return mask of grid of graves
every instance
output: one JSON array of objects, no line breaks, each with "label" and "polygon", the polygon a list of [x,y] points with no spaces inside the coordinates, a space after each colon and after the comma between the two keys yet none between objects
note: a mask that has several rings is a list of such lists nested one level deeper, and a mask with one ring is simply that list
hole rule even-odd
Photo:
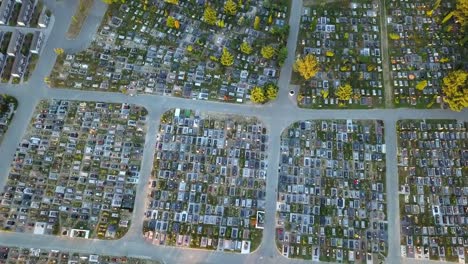
[{"label": "grid of graves", "polygon": [[45,41],[45,33],[40,30],[29,32],[22,29],[14,29],[11,31],[0,31],[0,70],[1,82],[4,83],[10,82],[14,84],[17,84],[23,81],[27,81],[35,68],[36,65],[39,58],[40,53]]},{"label": "grid of graves", "polygon": [[394,92],[394,102],[396,106],[412,106],[420,108],[430,108],[438,105],[442,102],[441,98],[443,81],[443,77],[463,65],[463,54],[467,55],[466,38],[461,29],[459,24],[455,22],[452,11],[455,7],[455,1],[436,1],[418,0],[409,2],[396,0],[387,2],[390,59]]},{"label": "grid of graves", "polygon": [[[328,3],[324,5],[307,7],[303,8],[298,44],[298,53],[302,56],[313,54],[319,62],[319,70],[314,77],[306,81],[298,75],[292,79],[302,85],[297,99],[299,104],[304,107],[319,108],[324,107],[335,108],[342,107],[359,108],[382,107],[384,102],[384,97],[381,61],[379,15],[379,5],[376,1],[365,3],[354,1],[344,5],[340,3]],[[345,99],[339,100],[336,94],[338,87],[349,84],[352,88],[351,95]]]},{"label": "grid of graves", "polygon": [[107,239],[117,239],[124,235],[129,228],[131,215],[134,205],[134,201],[144,143],[146,109],[135,105],[56,100],[40,101],[27,131],[19,144],[13,159],[6,185],[0,196],[0,229],[5,230],[38,234],[49,234],[73,237]]},{"label": "grid of graves", "polygon": [[384,126],[382,121],[332,120],[299,121],[286,129],[281,136],[281,149],[279,169],[278,195],[276,240],[279,251],[286,257],[345,263],[364,263],[368,260],[383,258],[387,252],[386,196],[385,189],[385,161]]},{"label": "grid of graves", "polygon": [[[18,83],[28,80],[38,61],[40,51],[45,41],[45,35],[44,30],[48,25],[52,14],[44,5],[42,0],[37,1],[27,0],[6,0],[1,2],[0,7],[0,25],[7,26],[11,26],[0,32],[0,70],[1,82],[7,82]],[[37,28],[37,30],[29,30],[32,28]]]},{"label": "grid of graves", "polygon": [[209,113],[180,109],[163,114],[157,142],[153,173],[144,227],[145,238],[155,244],[234,252],[249,253],[257,248],[261,242],[264,217],[268,140],[267,130],[260,121],[254,118]]},{"label": "grid of graves", "polygon": [[467,205],[468,187],[467,183],[468,171],[468,136],[467,127],[468,123],[455,120],[404,120],[398,122],[398,155],[400,194],[401,233],[401,246],[402,256],[410,258],[452,261],[463,263],[468,255],[468,244]]},{"label": "grid of graves", "polygon": [[[258,0],[246,1],[240,6],[237,1],[227,1],[237,4],[235,15],[227,14],[223,6],[226,1],[158,1],[129,1],[125,4],[116,4],[110,5],[106,16],[90,48],[83,52],[73,55],[60,54],[50,78],[51,86],[109,91],[119,91],[130,95],[143,93],[167,95],[202,100],[216,100],[232,102],[243,102],[250,99],[250,90],[254,87],[264,87],[269,83],[276,83],[279,75],[279,61],[286,59],[284,53],[289,27],[286,22],[288,9],[287,4],[279,1],[264,1]],[[204,18],[207,9],[211,9],[211,19]],[[173,4],[167,2],[179,2]]]},{"label": "grid of graves", "polygon": [[9,124],[13,117],[17,106],[17,102],[16,98],[13,97],[8,95],[2,94],[0,94],[0,144],[2,140],[5,133],[8,128]]},{"label": "grid of graves", "polygon": [[68,264],[82,264],[86,263],[93,264],[91,263],[102,264],[160,264],[160,261],[150,260],[145,260],[133,258],[102,255],[67,252],[56,250],[48,250],[36,248],[30,248],[8,247],[0,245],[0,264],[41,263]]}]

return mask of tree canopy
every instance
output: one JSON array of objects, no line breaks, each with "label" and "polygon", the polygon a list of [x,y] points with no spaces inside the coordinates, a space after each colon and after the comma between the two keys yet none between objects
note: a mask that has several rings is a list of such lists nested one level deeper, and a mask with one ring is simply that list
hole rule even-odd
[{"label": "tree canopy", "polygon": [[255,30],[259,30],[260,28],[260,17],[256,16],[254,20],[254,28]]},{"label": "tree canopy", "polygon": [[347,84],[339,86],[335,92],[335,95],[339,100],[344,101],[348,101],[352,96],[352,88],[350,84]]},{"label": "tree canopy", "polygon": [[237,11],[237,4],[232,0],[227,0],[224,4],[224,13],[225,13],[229,15],[236,15]]},{"label": "tree canopy", "polygon": [[444,96],[443,99],[446,104],[454,111],[460,111],[464,108],[468,107],[468,72],[461,70],[456,71],[452,72],[443,78],[443,86],[442,88]]},{"label": "tree canopy", "polygon": [[293,66],[294,71],[299,73],[305,80],[309,80],[311,78],[315,76],[319,69],[318,65],[318,61],[315,56],[311,54],[307,54],[306,56],[302,58],[298,58]]},{"label": "tree canopy", "polygon": [[273,84],[268,84],[265,89],[266,95],[266,97],[269,99],[267,100],[272,100],[276,99],[278,92],[278,87]]},{"label": "tree canopy", "polygon": [[416,89],[421,91],[424,90],[425,87],[427,86],[428,82],[427,80],[423,80],[417,83],[419,84],[416,85]]},{"label": "tree canopy", "polygon": [[222,65],[227,66],[231,66],[234,62],[234,56],[226,49],[228,48],[223,48],[223,49],[220,62],[221,62]]},{"label": "tree canopy", "polygon": [[166,26],[172,28],[179,28],[180,24],[174,17],[170,16],[168,16],[166,22]]},{"label": "tree canopy", "polygon": [[453,16],[454,15],[458,23],[459,23],[463,26],[461,27],[466,27],[468,24],[468,19],[467,21],[468,15],[468,0],[457,0],[456,5],[454,12]]},{"label": "tree canopy", "polygon": [[203,18],[206,23],[210,25],[215,25],[217,21],[217,15],[216,10],[209,5],[207,5],[204,11],[204,13]]},{"label": "tree canopy", "polygon": [[276,51],[271,45],[267,45],[267,46],[262,47],[261,51],[262,57],[266,59],[270,59],[275,55]]},{"label": "tree canopy", "polygon": [[260,87],[255,87],[251,90],[251,94],[250,98],[253,103],[263,103],[266,101],[266,97],[264,91],[264,89]]},{"label": "tree canopy", "polygon": [[278,62],[279,66],[283,66],[284,63],[287,58],[288,52],[288,51],[287,47],[283,47],[279,49],[278,56]]},{"label": "tree canopy", "polygon": [[244,41],[240,46],[240,49],[242,53],[247,54],[251,54],[253,50],[249,43],[248,43]]}]

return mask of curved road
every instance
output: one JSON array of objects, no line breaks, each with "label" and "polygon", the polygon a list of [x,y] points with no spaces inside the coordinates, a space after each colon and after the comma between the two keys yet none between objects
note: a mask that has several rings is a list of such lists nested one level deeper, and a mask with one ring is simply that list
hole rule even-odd
[{"label": "curved road", "polygon": [[[72,239],[68,238],[4,232],[0,233],[0,244],[8,246],[34,247],[91,253],[160,259],[167,263],[303,263],[307,261],[286,259],[276,250],[275,239],[275,223],[277,175],[277,167],[279,163],[279,147],[281,131],[294,122],[306,119],[382,119],[386,127],[385,139],[387,146],[387,191],[388,217],[389,231],[389,263],[434,263],[411,260],[400,259],[399,241],[399,205],[395,195],[398,194],[395,122],[400,119],[453,119],[468,120],[468,111],[459,113],[443,110],[382,109],[366,110],[306,110],[297,108],[293,99],[288,94],[302,8],[302,0],[293,0],[290,18],[290,31],[288,39],[288,57],[281,71],[279,82],[280,90],[278,100],[264,106],[228,104],[215,102],[186,100],[179,98],[148,95],[130,97],[122,94],[60,89],[49,89],[43,81],[52,68],[56,58],[54,48],[59,47],[64,48],[66,52],[75,52],[86,48],[92,40],[107,7],[97,0],[77,39],[67,41],[65,34],[78,1],[64,0],[65,1],[45,0],[46,4],[52,11],[55,16],[47,43],[43,50],[36,69],[28,82],[21,85],[0,85],[0,92],[15,96],[19,102],[19,107],[0,147],[0,187],[7,178],[10,163],[17,146],[32,116],[35,106],[40,100],[53,98],[58,99],[135,103],[146,107],[149,112],[148,130],[143,157],[141,176],[131,228],[124,238],[114,241]],[[170,108],[181,107],[205,111],[220,112],[259,117],[269,129],[269,159],[266,201],[266,220],[262,243],[259,250],[247,255],[150,245],[143,239],[142,232],[143,213],[146,208],[146,190],[151,171],[156,139],[154,131],[158,129],[160,116]]]}]

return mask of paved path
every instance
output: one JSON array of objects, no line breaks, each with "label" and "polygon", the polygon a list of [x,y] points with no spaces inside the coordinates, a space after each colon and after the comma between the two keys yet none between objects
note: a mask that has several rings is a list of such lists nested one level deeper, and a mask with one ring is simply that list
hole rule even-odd
[{"label": "paved path", "polygon": [[[55,14],[55,23],[39,60],[38,66],[28,82],[17,86],[9,84],[0,86],[0,93],[11,94],[19,100],[19,107],[0,147],[0,187],[7,177],[11,159],[33,113],[35,105],[41,100],[51,98],[71,100],[81,100],[134,103],[146,107],[148,111],[148,129],[142,163],[141,175],[131,229],[125,237],[116,241],[88,240],[38,236],[19,233],[0,233],[0,244],[10,246],[37,247],[90,253],[161,259],[167,263],[305,263],[305,261],[291,260],[282,257],[276,249],[274,240],[275,230],[276,192],[278,174],[280,133],[289,125],[296,121],[307,119],[383,119],[386,127],[385,138],[387,146],[387,192],[389,235],[389,252],[388,263],[435,263],[410,260],[401,261],[399,246],[399,206],[397,198],[398,188],[395,122],[399,119],[441,119],[446,118],[468,120],[468,111],[459,113],[443,110],[380,109],[370,110],[309,110],[299,109],[288,94],[292,65],[294,63],[296,44],[302,7],[302,0],[293,0],[290,22],[290,31],[288,47],[288,57],[282,70],[279,81],[280,91],[278,100],[264,106],[229,104],[215,102],[186,100],[180,98],[143,95],[132,97],[117,93],[109,93],[48,88],[44,83],[44,77],[48,75],[55,61],[54,48],[61,47],[68,51],[77,51],[87,47],[97,29],[98,22],[103,17],[106,7],[98,1],[77,39],[72,41],[66,39],[65,34],[78,1],[65,1],[45,0],[46,4]],[[159,125],[159,118],[165,111],[177,107],[190,108],[205,111],[219,112],[258,117],[269,130],[269,162],[267,174],[266,219],[262,244],[258,250],[251,254],[246,255],[159,246],[148,244],[141,235],[143,214],[146,208],[146,193],[151,172],[156,139],[155,132]]]},{"label": "paved path", "polygon": [[300,26],[300,21],[302,14],[302,8],[303,4],[302,0],[295,0],[291,7],[291,11],[289,19],[289,23],[290,27],[289,32],[287,43],[288,55],[282,67],[278,83],[279,89],[278,97],[274,104],[279,105],[286,105],[295,107],[296,101],[291,99],[289,95],[289,86],[292,74],[292,70],[294,63],[296,59],[296,48]]}]

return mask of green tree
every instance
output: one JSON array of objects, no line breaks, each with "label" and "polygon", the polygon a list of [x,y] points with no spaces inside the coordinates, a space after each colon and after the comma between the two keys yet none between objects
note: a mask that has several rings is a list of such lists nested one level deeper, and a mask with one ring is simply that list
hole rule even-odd
[{"label": "green tree", "polygon": [[222,53],[220,61],[222,65],[227,66],[231,66],[234,62],[234,57],[224,46]]},{"label": "green tree", "polygon": [[224,4],[224,13],[229,14],[227,15],[232,15],[232,16],[236,15],[237,11],[237,4],[232,0],[227,0]]},{"label": "green tree", "polygon": [[244,41],[240,46],[240,49],[242,53],[247,54],[251,54],[253,50],[251,46],[249,45],[250,44]]},{"label": "green tree", "polygon": [[175,28],[175,24],[176,20],[174,17],[170,16],[168,16],[166,22],[166,26],[170,28]]},{"label": "green tree", "polygon": [[262,57],[266,59],[270,59],[275,55],[276,51],[271,45],[267,45],[267,46],[262,47],[261,51]]},{"label": "green tree", "polygon": [[274,25],[271,31],[272,34],[282,40],[286,40],[288,36],[289,32],[289,25],[286,25],[281,27],[275,26]]},{"label": "green tree", "polygon": [[209,5],[207,5],[204,11],[204,13],[203,18],[206,23],[210,25],[215,25],[217,21],[217,15],[216,10]]},{"label": "green tree", "polygon": [[287,58],[288,54],[288,50],[287,47],[284,47],[280,48],[280,49],[278,53],[278,60],[279,66],[282,66]]},{"label": "green tree", "polygon": [[266,101],[266,97],[264,91],[265,90],[260,87],[255,87],[251,90],[251,94],[250,98],[253,103],[263,103]]}]

